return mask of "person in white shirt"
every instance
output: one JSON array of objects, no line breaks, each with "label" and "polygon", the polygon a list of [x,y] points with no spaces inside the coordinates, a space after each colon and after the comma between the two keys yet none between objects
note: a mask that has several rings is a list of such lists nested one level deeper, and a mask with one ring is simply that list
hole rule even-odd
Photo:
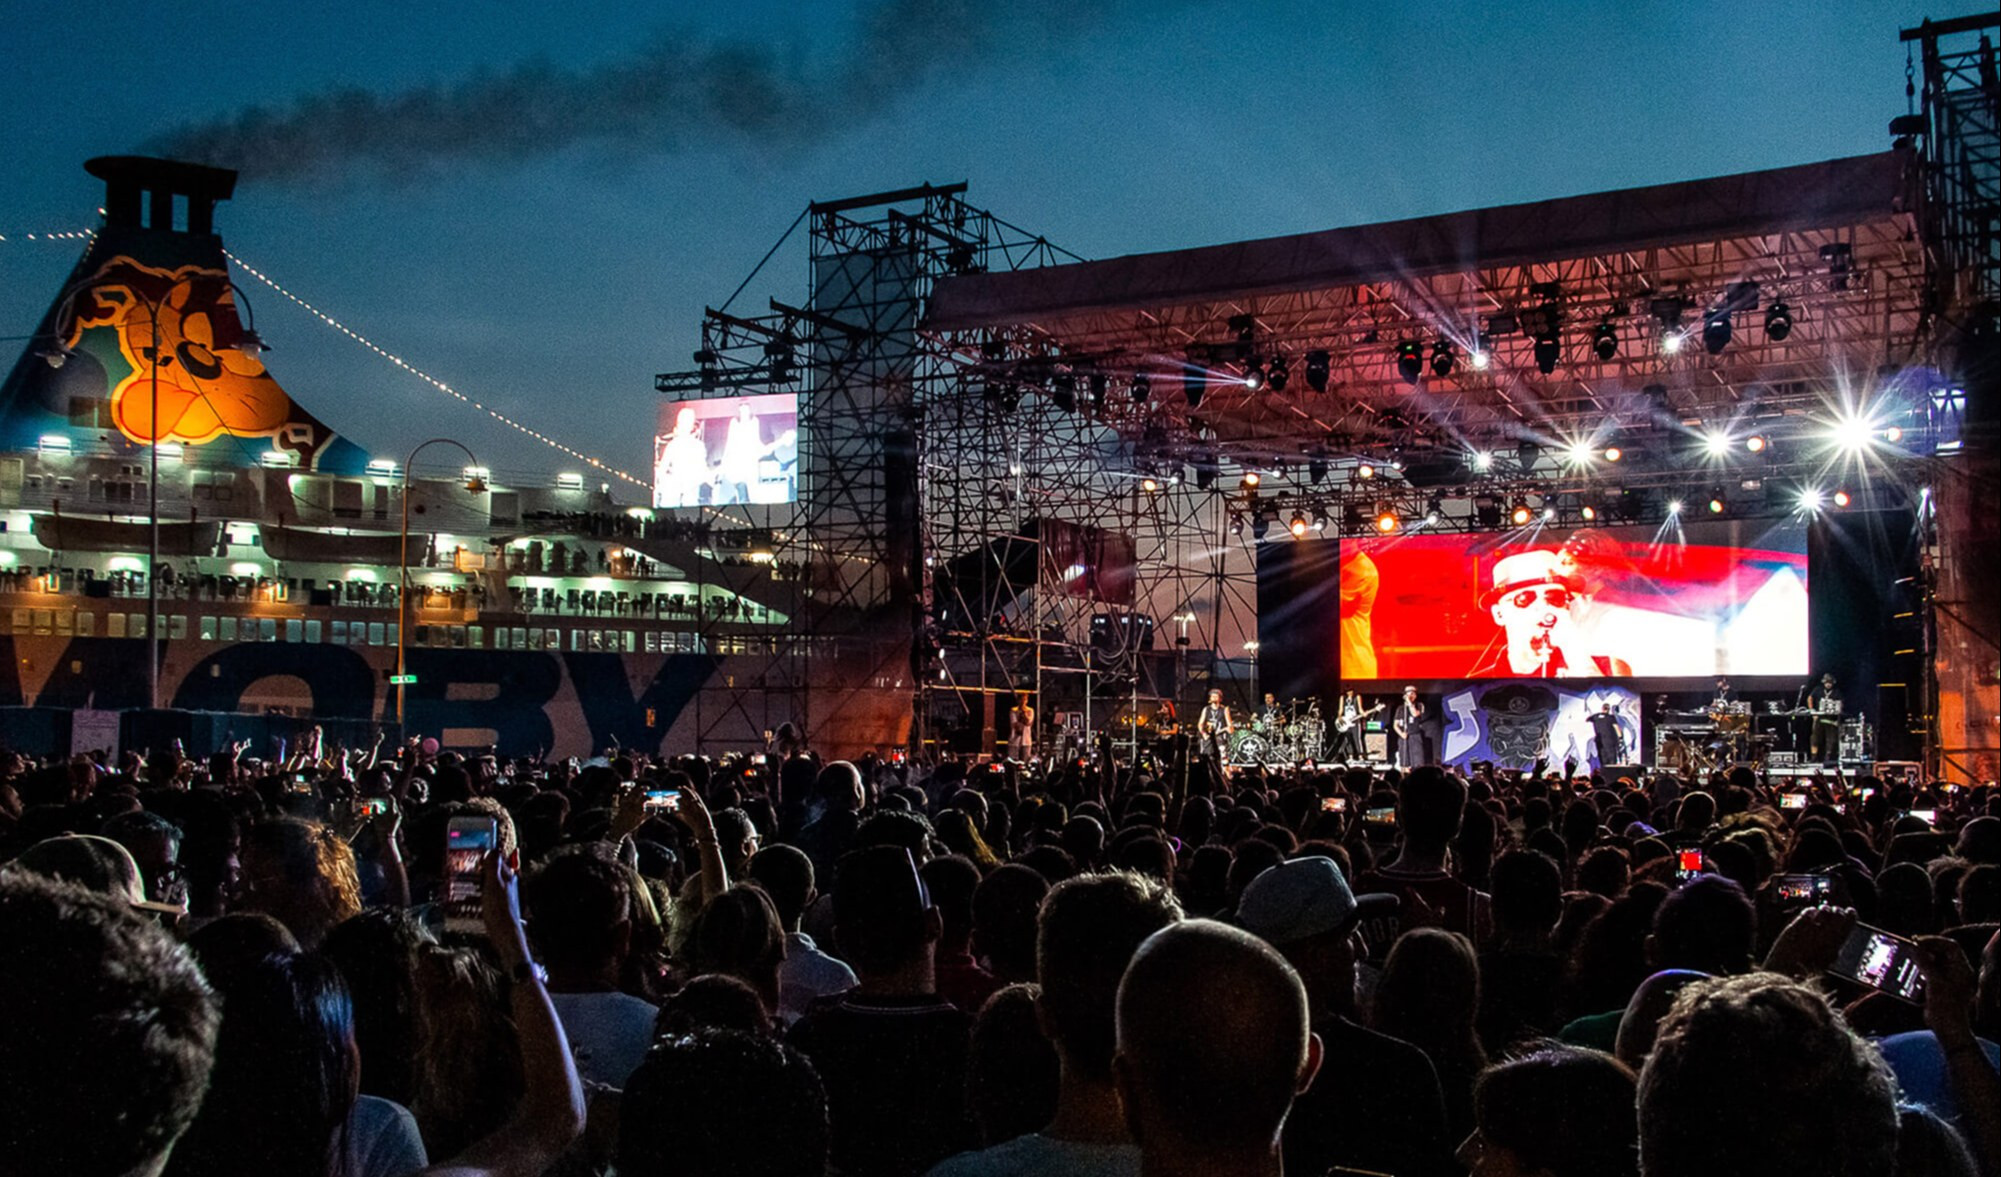
[{"label": "person in white shirt", "polygon": [[779,972],[779,1018],[789,1028],[815,1001],[844,993],[858,985],[856,975],[846,964],[818,949],[813,939],[800,930],[802,915],[817,896],[812,862],[804,852],[790,845],[778,844],[757,852],[748,865],[749,878],[763,889],[775,907],[786,936],[786,955]]},{"label": "person in white shirt", "polygon": [[620,991],[619,984],[631,943],[633,898],[627,876],[619,867],[586,851],[558,855],[528,881],[529,933],[549,976],[550,998],[566,1034],[579,1075],[586,1081],[619,1089],[650,1048],[657,1009],[652,1003]]}]

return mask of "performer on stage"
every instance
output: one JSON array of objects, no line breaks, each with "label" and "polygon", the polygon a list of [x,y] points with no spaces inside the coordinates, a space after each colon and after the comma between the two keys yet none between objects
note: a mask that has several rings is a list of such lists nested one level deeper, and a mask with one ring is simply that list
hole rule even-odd
[{"label": "performer on stage", "polygon": [[1352,763],[1366,758],[1361,724],[1369,712],[1364,709],[1362,699],[1358,692],[1350,690],[1342,693],[1337,709],[1336,731],[1331,753],[1334,759]]},{"label": "performer on stage", "polygon": [[1716,681],[1716,692],[1711,701],[1711,708],[1719,708],[1726,704],[1734,701],[1733,690],[1727,678],[1719,677]]},{"label": "performer on stage", "polygon": [[1027,693],[1021,693],[1010,715],[1009,757],[1019,762],[1028,762],[1034,758],[1036,749],[1035,726],[1036,713]]},{"label": "performer on stage", "polygon": [[1833,674],[1829,672],[1822,675],[1818,687],[1808,699],[1808,708],[1812,713],[1812,732],[1810,746],[1810,755],[1816,763],[1825,764],[1839,760],[1840,727],[1843,707],[1842,699]]},{"label": "performer on stage", "polygon": [[1209,761],[1219,782],[1227,777],[1227,752],[1230,736],[1234,728],[1233,720],[1229,709],[1223,702],[1223,695],[1221,689],[1211,689],[1208,693],[1208,701],[1197,719],[1198,752]]},{"label": "performer on stage", "polygon": [[1405,686],[1401,701],[1393,714],[1393,729],[1397,737],[1396,764],[1401,770],[1421,766],[1427,762],[1421,721],[1427,708],[1418,700],[1416,686]]},{"label": "performer on stage", "polygon": [[1612,704],[1608,702],[1602,705],[1600,712],[1591,715],[1588,721],[1593,733],[1594,750],[1600,770],[1627,762],[1623,729]]}]

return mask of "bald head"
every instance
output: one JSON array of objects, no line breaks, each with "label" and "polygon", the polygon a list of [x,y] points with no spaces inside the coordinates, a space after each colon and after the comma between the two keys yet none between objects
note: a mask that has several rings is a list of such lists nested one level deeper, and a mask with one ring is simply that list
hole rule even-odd
[{"label": "bald head", "polygon": [[1294,1095],[1309,1083],[1319,1063],[1319,1041],[1310,1033],[1306,993],[1298,975],[1267,943],[1241,930],[1207,919],[1174,924],[1150,936],[1136,952],[1118,990],[1116,1076],[1132,1132],[1142,1151],[1261,1152],[1273,1149]]}]

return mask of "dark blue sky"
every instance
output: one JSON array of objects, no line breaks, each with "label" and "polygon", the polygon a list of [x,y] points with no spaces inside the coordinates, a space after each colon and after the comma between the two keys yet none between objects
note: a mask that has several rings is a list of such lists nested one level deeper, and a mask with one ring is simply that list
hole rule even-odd
[{"label": "dark blue sky", "polygon": [[[930,180],[969,180],[971,201],[1088,258],[1164,249],[1785,165],[1883,149],[1887,119],[1904,110],[1902,28],[1927,14],[1916,0],[1809,3],[1147,3],[1016,3],[972,33],[962,20],[895,37],[869,33],[867,19],[890,10],[982,10],[974,0],[661,5],[662,17],[600,0],[469,5],[354,0],[335,6],[208,0],[173,6],[104,0],[87,7],[0,0],[1,75],[0,336],[30,333],[81,247],[24,241],[19,233],[89,227],[102,192],[79,166],[90,155],[133,150],[176,128],[351,86],[392,96],[489,76],[516,83],[524,62],[545,62],[572,103],[604,97],[621,64],[720,47],[766,51],[781,97],[810,97],[750,130],[681,115],[677,95],[611,138],[549,143],[604,125],[573,110],[543,128],[511,120],[498,145],[471,131],[425,137],[420,119],[402,118],[424,162],[403,171],[360,149],[290,176],[247,172],[217,222],[233,251],[414,364],[549,433],[639,475],[648,469],[654,372],[687,366],[702,305],[723,300],[807,202]],[[550,473],[578,465],[418,382],[248,281],[273,372],[315,415],[385,457],[437,432],[466,440],[495,470]],[[805,298],[804,246],[794,242],[746,294],[747,306]],[[721,93],[728,118],[756,124],[760,111],[736,109],[749,85]]]}]

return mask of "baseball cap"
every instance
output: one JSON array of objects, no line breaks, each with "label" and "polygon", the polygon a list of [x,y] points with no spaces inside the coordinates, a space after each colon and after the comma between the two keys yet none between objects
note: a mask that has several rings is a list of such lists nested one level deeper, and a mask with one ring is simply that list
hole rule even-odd
[{"label": "baseball cap", "polygon": [[122,899],[137,909],[175,914],[186,914],[184,905],[157,902],[146,899],[140,871],[129,851],[116,841],[96,835],[71,834],[48,838],[29,847],[14,860],[13,867]]},{"label": "baseball cap", "polygon": [[1237,908],[1237,924],[1277,947],[1323,933],[1351,928],[1361,918],[1394,914],[1399,902],[1394,894],[1354,895],[1333,858],[1312,855],[1283,862],[1257,875],[1244,889]]}]

